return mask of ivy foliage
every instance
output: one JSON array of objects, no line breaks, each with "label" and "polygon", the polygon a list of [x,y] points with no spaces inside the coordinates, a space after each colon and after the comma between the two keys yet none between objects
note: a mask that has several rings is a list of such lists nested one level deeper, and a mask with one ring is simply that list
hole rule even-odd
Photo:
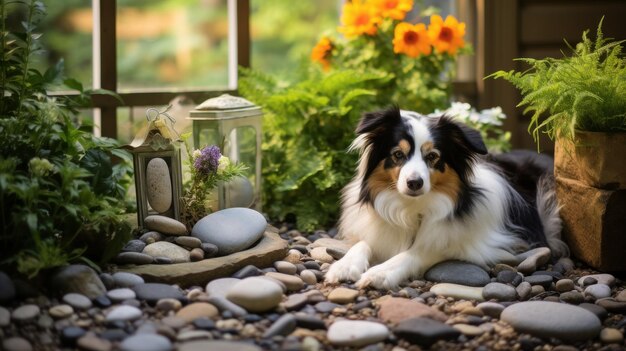
[{"label": "ivy foliage", "polygon": [[264,208],[273,219],[285,218],[287,214],[295,214],[299,229],[310,230],[333,224],[339,214],[339,195],[342,188],[347,184],[354,173],[357,160],[357,154],[346,152],[354,136],[354,129],[362,112],[375,108],[376,91],[372,87],[385,82],[385,76],[375,73],[366,73],[349,70],[336,71],[326,74],[313,70],[302,72],[296,83],[280,82],[260,72],[242,68],[239,89],[245,97],[262,106],[264,110],[263,170],[263,198]]},{"label": "ivy foliage", "polygon": [[626,132],[626,63],[622,51],[622,42],[604,38],[601,28],[603,21],[599,22],[595,41],[588,37],[588,30],[583,33],[581,42],[571,49],[571,55],[560,58],[533,59],[523,58],[519,60],[530,65],[530,69],[522,72],[514,71],[498,71],[488,77],[501,78],[510,82],[521,91],[523,98],[518,106],[526,106],[524,113],[532,113],[529,129],[538,143],[539,132],[544,132],[553,140],[557,135],[572,139],[576,130],[599,132]]},{"label": "ivy foliage", "polygon": [[[33,68],[33,60],[42,49],[39,43],[41,35],[36,32],[37,25],[46,14],[46,9],[41,1],[0,1],[0,13],[2,17],[0,36],[0,91],[3,95],[0,104],[0,208],[0,264],[32,277],[41,271],[81,258],[103,262],[113,257],[130,237],[130,227],[122,214],[126,207],[124,199],[131,181],[129,155],[118,149],[118,142],[112,139],[96,137],[90,132],[91,126],[80,123],[79,108],[89,105],[92,92],[109,93],[101,90],[86,90],[78,81],[64,78],[62,62],[43,73]],[[19,30],[8,30],[6,14],[8,6],[26,6],[28,18]],[[47,96],[46,89],[61,82],[67,87],[78,91],[78,96],[73,98]],[[122,160],[114,165],[111,160],[113,154]]]}]

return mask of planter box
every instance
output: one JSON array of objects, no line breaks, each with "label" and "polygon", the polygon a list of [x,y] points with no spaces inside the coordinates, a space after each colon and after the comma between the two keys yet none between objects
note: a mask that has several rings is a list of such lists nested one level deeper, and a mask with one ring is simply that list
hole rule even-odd
[{"label": "planter box", "polygon": [[563,138],[557,138],[555,145],[555,175],[575,180],[579,180],[590,186],[606,190],[626,189],[626,133],[608,133],[576,131],[574,143]]},{"label": "planter box", "polygon": [[[603,271],[626,271],[626,189],[614,190],[605,190],[592,187],[582,182],[557,175],[556,180],[556,193],[562,207],[560,212],[563,223],[563,235],[569,246],[573,255],[593,267]],[[568,171],[575,172],[575,169],[564,169]]]}]

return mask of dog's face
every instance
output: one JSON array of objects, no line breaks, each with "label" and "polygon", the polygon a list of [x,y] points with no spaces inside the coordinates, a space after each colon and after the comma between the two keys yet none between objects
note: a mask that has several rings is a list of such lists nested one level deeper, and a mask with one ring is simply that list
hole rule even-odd
[{"label": "dog's face", "polygon": [[371,202],[382,190],[395,190],[404,196],[416,198],[431,191],[441,191],[455,199],[464,182],[471,173],[471,168],[477,154],[486,154],[487,150],[478,132],[445,116],[436,118],[403,116],[397,108],[364,114],[355,132],[360,136],[357,140],[360,148],[364,151],[360,166],[362,178],[360,201]]}]

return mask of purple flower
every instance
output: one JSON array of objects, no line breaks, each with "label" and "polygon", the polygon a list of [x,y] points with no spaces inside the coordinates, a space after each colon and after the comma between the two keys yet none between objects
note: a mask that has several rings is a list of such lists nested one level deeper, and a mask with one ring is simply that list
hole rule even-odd
[{"label": "purple flower", "polygon": [[212,146],[208,146],[202,149],[200,155],[195,159],[194,164],[195,169],[202,175],[208,175],[217,171],[220,157],[222,156],[219,147],[214,145]]}]

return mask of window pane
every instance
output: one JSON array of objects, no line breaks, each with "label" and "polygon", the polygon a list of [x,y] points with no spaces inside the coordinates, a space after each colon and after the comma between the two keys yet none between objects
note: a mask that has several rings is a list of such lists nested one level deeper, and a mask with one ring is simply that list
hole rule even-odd
[{"label": "window pane", "polygon": [[308,59],[311,51],[323,31],[335,29],[339,22],[339,11],[343,0],[294,1],[290,0],[251,0],[251,15],[250,24],[251,38],[251,63],[254,68],[270,74],[290,76],[298,67],[302,59]]},{"label": "window pane", "polygon": [[149,90],[167,88],[225,88],[228,84],[228,24],[226,0],[165,0],[157,1],[135,0],[119,0],[117,4],[117,63],[118,87],[120,91],[137,90]]},{"label": "window pane", "polygon": [[[92,88],[92,35],[93,21],[91,5],[91,0],[66,0],[62,1],[45,1],[47,14],[38,26],[36,31],[42,34],[40,42],[44,50],[35,56],[34,67],[43,72],[63,59],[65,67],[66,76],[76,79],[82,83],[85,88]],[[7,19],[7,26],[12,30],[23,31],[21,22],[27,20],[27,6],[17,3],[8,4]]]}]

